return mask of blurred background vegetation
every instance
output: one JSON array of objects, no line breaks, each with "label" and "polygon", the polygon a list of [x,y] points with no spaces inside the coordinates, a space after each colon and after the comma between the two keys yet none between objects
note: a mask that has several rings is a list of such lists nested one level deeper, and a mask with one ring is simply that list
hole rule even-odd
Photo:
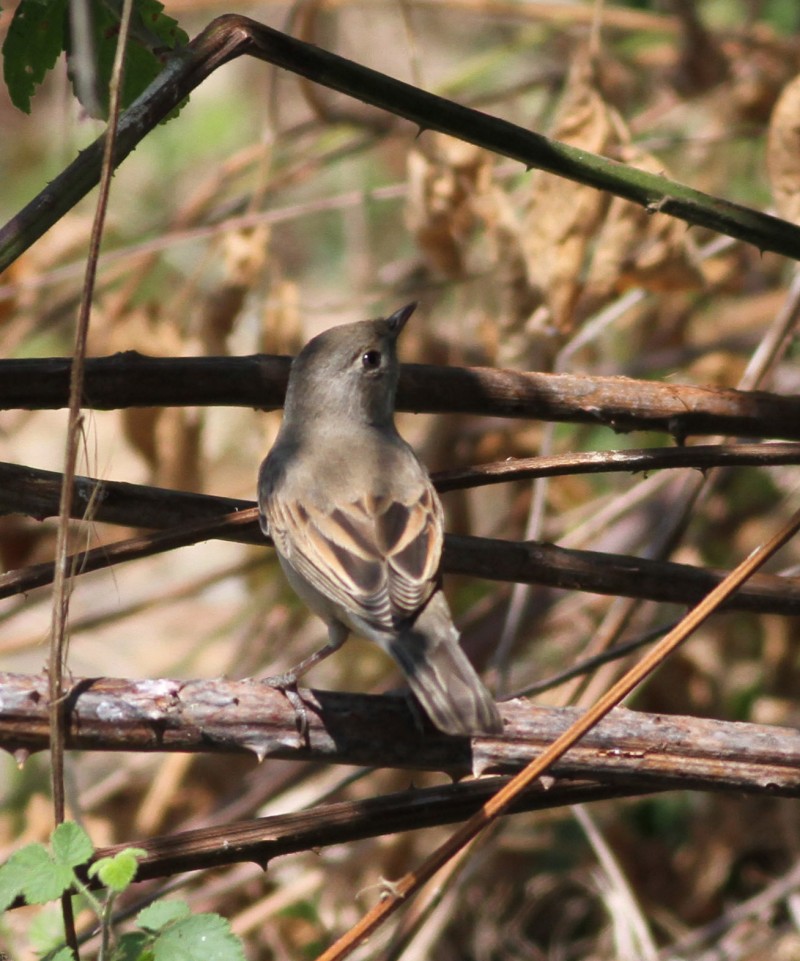
[{"label": "blurred background vegetation", "polygon": [[[668,219],[428,132],[245,58],[221,68],[197,90],[178,118],[151,133],[114,176],[89,339],[94,356],[132,349],[156,356],[289,353],[326,326],[386,313],[415,298],[421,304],[401,343],[402,360],[606,374],[797,393],[797,346],[755,376],[751,358],[784,311],[795,309],[788,261]],[[175,0],[165,6],[191,37],[221,12],[238,12],[413,83],[589,150],[658,171],[711,193],[795,219],[800,170],[790,138],[800,101],[789,85],[800,67],[800,8],[794,0],[553,4],[478,0],[242,2],[232,8],[203,0]],[[797,894],[781,888],[757,913],[739,917],[737,908],[795,867],[800,850],[796,802],[686,793],[512,818],[357,956],[420,959],[657,958],[800,958]],[[206,677],[275,673],[311,651],[324,633],[290,592],[269,550],[213,541],[78,579],[72,596],[69,667],[75,675]],[[577,476],[446,494],[447,530],[731,567],[770,533],[798,481],[795,467],[727,471]],[[237,800],[237,817],[298,809],[324,798],[364,797],[408,786],[409,773],[374,770],[352,781],[342,770],[245,758],[73,755],[68,760],[70,806],[100,845],[224,820],[225,806]],[[381,883],[413,867],[445,829],[366,841],[275,862],[265,874],[252,865],[190,877],[185,892],[197,910],[218,910],[231,920],[253,959],[311,958],[378,896]],[[502,694],[523,688],[618,640],[636,637],[681,615],[675,607],[453,578],[446,584],[468,652]],[[254,498],[257,467],[275,435],[281,414],[220,408],[86,412],[82,474],[237,497]],[[792,726],[799,723],[797,625],[791,618],[733,613],[715,616],[634,699],[634,708]],[[5,358],[69,355],[96,196],[90,195],[0,277],[0,350]],[[62,61],[42,85],[27,117],[0,90],[0,216],[4,223],[103,130],[75,104]],[[539,453],[669,444],[667,436],[616,435],[609,429],[468,417],[401,415],[400,427],[432,470]],[[46,756],[36,756],[21,768],[0,757],[0,842],[6,851],[50,831]],[[66,411],[2,411],[0,415],[0,459],[57,471],[62,467]],[[0,607],[0,657],[6,670],[39,672],[45,662],[51,595],[42,589]],[[315,687],[360,690],[391,689],[399,680],[382,653],[355,638],[308,679]],[[0,517],[0,549],[5,570],[52,558],[56,522]],[[625,668],[618,662],[539,696],[540,704],[588,703]],[[27,909],[2,919],[0,949],[22,961],[31,916]],[[91,520],[77,527],[81,547],[101,545],[125,533]],[[798,548],[784,550],[770,569],[797,572]],[[786,90],[784,127],[769,126],[779,96]],[[690,939],[721,918],[721,934]]]}]

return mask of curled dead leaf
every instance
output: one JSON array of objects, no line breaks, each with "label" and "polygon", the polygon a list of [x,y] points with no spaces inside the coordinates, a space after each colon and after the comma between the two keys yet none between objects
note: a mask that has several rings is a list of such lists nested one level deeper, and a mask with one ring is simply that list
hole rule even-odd
[{"label": "curled dead leaf", "polygon": [[222,278],[207,294],[201,308],[201,317],[199,335],[205,352],[211,356],[228,354],[228,339],[244,306],[247,296],[263,277],[268,262],[270,229],[267,224],[225,232],[221,244],[221,255]]},{"label": "curled dead leaf", "polygon": [[[611,202],[598,237],[587,278],[583,306],[588,310],[609,297],[635,286],[662,293],[696,288],[703,285],[704,277],[692,238],[683,222],[657,212],[652,214],[640,206],[616,196]],[[655,173],[665,173],[664,166],[657,158],[634,145],[629,144],[621,148],[621,160],[630,166]]]},{"label": "curled dead leaf", "polygon": [[486,151],[460,140],[442,134],[432,133],[410,150],[408,157],[408,197],[406,209],[406,221],[431,267],[448,278],[458,278],[464,275],[467,243],[473,231],[488,214],[485,203],[480,213],[476,209],[477,198],[485,197],[491,186],[491,155]]},{"label": "curled dead leaf", "polygon": [[766,160],[768,173],[777,210],[785,219],[797,222],[800,218],[800,74],[784,88],[775,106],[770,123],[768,134]]},{"label": "curled dead leaf", "polygon": [[[540,290],[550,310],[554,327],[561,333],[567,333],[574,327],[574,310],[582,288],[582,279],[589,246],[609,204],[609,197],[597,189],[576,183],[546,172],[536,172],[531,179],[531,198],[523,229],[523,247],[531,286]],[[585,50],[576,59],[571,69],[551,134],[555,140],[599,154],[607,153],[618,142],[617,125],[613,109],[606,105],[596,84],[594,60]]]}]

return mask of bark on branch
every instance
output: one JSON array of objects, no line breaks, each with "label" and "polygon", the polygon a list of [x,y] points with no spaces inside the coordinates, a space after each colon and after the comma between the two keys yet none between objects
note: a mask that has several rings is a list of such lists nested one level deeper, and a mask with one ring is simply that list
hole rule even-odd
[{"label": "bark on branch", "polygon": [[[456,413],[602,425],[620,433],[637,430],[664,431],[680,441],[692,435],[722,434],[740,437],[800,439],[800,397],[755,391],[670,384],[632,378],[526,372],[499,369],[403,364],[398,394],[398,409],[420,413]],[[261,355],[234,357],[156,358],[129,351],[109,357],[87,359],[83,407],[102,410],[140,407],[201,406],[238,406],[275,410],[283,405],[290,362],[288,357]],[[0,360],[0,409],[58,409],[67,405],[71,358]]]},{"label": "bark on branch", "polygon": [[[218,867],[249,861],[265,869],[274,857],[318,849],[326,846],[463,821],[467,819],[508,780],[502,777],[486,778],[424,789],[417,788],[362,800],[323,804],[311,810],[180,832],[132,842],[148,852],[139,862],[136,882],[172,876],[186,871]],[[631,797],[645,792],[622,784],[608,785],[554,778],[546,788],[540,782],[527,791],[512,808],[511,813],[552,808],[616,797]],[[97,849],[90,863],[117,853],[131,844],[127,843]]]},{"label": "bark on branch", "polygon": [[[500,705],[506,726],[503,736],[471,739],[449,737],[419,724],[404,697],[351,694],[301,689],[308,716],[307,737],[298,734],[296,712],[282,692],[258,681],[87,678],[74,680],[65,704],[67,749],[112,751],[252,753],[258,756],[363,766],[437,770],[455,774],[517,771],[566,729],[579,711],[571,708],[539,708],[517,699]],[[649,714],[618,709],[596,727],[554,767],[553,774],[611,785],[620,782],[635,790],[691,789],[744,791],[760,794],[800,797],[800,732],[794,729],[684,717]],[[48,747],[47,678],[0,672],[0,746],[20,757]]]},{"label": "bark on branch", "polygon": [[[568,549],[534,541],[518,542],[449,534],[445,537],[442,570],[497,581],[534,584],[556,588],[641,598],[687,605],[695,603],[719,583],[725,573],[671,562],[661,562],[632,556]],[[253,502],[77,477],[71,509],[75,518],[83,518],[90,503],[92,519],[135,526],[166,527],[162,532],[132,538],[84,552],[75,558],[75,574],[82,574],[214,538],[264,545],[270,543],[259,530]],[[0,513],[24,512],[40,518],[57,513],[60,474],[0,463]],[[800,579],[756,573],[723,608],[789,615],[800,613]],[[49,562],[0,575],[0,599],[52,583],[54,568]]]}]

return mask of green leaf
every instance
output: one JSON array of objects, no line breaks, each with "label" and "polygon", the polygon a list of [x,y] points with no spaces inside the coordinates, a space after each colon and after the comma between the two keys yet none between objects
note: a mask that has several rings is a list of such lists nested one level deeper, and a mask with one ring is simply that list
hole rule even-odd
[{"label": "green leaf", "polygon": [[[171,55],[188,42],[188,37],[174,19],[164,14],[162,4],[156,0],[135,0],[128,41],[120,103],[124,109],[135,100],[161,71]],[[75,84],[74,70],[79,69],[73,61],[73,45],[71,35],[67,41],[67,52],[74,92],[88,111],[97,117],[98,105],[102,117],[107,117],[109,106],[109,87],[120,29],[121,7],[119,0],[88,0],[91,20],[91,43],[95,58],[92,97],[88,96],[87,85]]]},{"label": "green leaf", "polygon": [[15,12],[2,49],[4,61],[4,77],[12,101],[18,109],[30,114],[30,103],[32,95],[47,73],[54,65],[65,45],[66,23],[68,0],[21,0]]},{"label": "green leaf", "polygon": [[4,864],[0,868],[0,913],[4,912],[23,891],[24,884],[27,877],[27,870],[21,862],[19,856],[22,851],[18,851]]},{"label": "green leaf", "polygon": [[75,961],[74,955],[71,949],[67,947],[63,947],[54,955],[49,958],[48,961]]},{"label": "green leaf", "polygon": [[62,913],[60,904],[50,904],[35,912],[27,929],[27,933],[31,949],[39,956],[48,956],[59,951],[65,946],[65,936]]},{"label": "green leaf", "polygon": [[71,868],[82,864],[89,860],[93,852],[93,844],[84,829],[74,822],[64,822],[55,828],[51,840],[54,861],[60,865],[65,865]]},{"label": "green leaf", "polygon": [[41,849],[41,857],[37,857],[30,862],[31,874],[25,884],[23,891],[26,901],[30,904],[42,904],[59,898],[64,892],[70,888],[74,880],[74,875],[72,869],[65,865],[56,864],[44,849]]},{"label": "green leaf", "polygon": [[179,900],[162,900],[154,903],[141,911],[137,917],[137,922],[142,928],[152,931],[159,931],[166,926],[177,921],[185,919],[191,915],[190,908],[186,902]]},{"label": "green leaf", "polygon": [[158,0],[137,0],[134,9],[134,16],[131,29],[132,34],[142,45],[150,48],[154,55],[163,55],[164,50],[174,50],[184,46],[188,43],[188,36],[179,26],[176,20],[164,13],[164,5]]},{"label": "green leaf", "polygon": [[70,867],[55,863],[46,850],[41,844],[31,844],[14,853],[2,869],[2,894],[5,899],[14,891],[11,900],[19,894],[23,895],[29,904],[41,904],[58,898],[73,883],[73,873]]},{"label": "green leaf", "polygon": [[152,961],[153,957],[152,951],[149,947],[153,936],[140,931],[124,933],[118,940],[113,956],[113,961]]},{"label": "green leaf", "polygon": [[112,857],[103,857],[91,865],[88,872],[90,877],[97,876],[103,885],[118,893],[124,891],[132,881],[138,868],[139,858],[145,856],[147,852],[140,848],[129,847],[119,852]]},{"label": "green leaf", "polygon": [[200,958],[212,958],[216,961],[246,961],[241,942],[231,933],[229,921],[216,914],[200,914],[177,922],[165,929],[156,940],[154,947],[154,961],[195,961]]}]

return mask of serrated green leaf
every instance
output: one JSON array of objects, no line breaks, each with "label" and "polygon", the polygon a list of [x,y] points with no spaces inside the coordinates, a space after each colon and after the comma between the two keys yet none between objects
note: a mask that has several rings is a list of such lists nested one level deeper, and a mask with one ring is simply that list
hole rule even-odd
[{"label": "serrated green leaf", "polygon": [[137,931],[126,933],[119,938],[113,955],[113,961],[150,961],[153,952],[148,947],[153,937],[143,932]]},{"label": "serrated green leaf", "polygon": [[48,858],[46,869],[44,865],[35,879],[31,879],[25,886],[23,893],[29,904],[43,904],[58,898],[71,887],[74,877],[72,869],[64,865],[58,865]]},{"label": "serrated green leaf", "polygon": [[132,881],[138,868],[139,858],[146,855],[146,851],[140,848],[129,847],[111,857],[103,857],[89,867],[89,877],[97,876],[103,885],[118,893],[124,891]]},{"label": "serrated green leaf", "polygon": [[[122,108],[129,106],[159,74],[173,52],[188,43],[188,37],[174,19],[164,14],[162,4],[156,0],[136,0],[129,31],[121,96]],[[96,116],[98,105],[103,117],[107,117],[109,105],[109,87],[119,35],[121,8],[120,0],[89,0],[93,51],[95,56],[92,98],[87,97],[86,84],[77,85],[72,72],[73,46],[71,36],[67,40],[67,52],[74,92],[87,110]]]},{"label": "serrated green leaf", "polygon": [[174,50],[186,45],[189,39],[187,34],[180,27],[176,20],[164,13],[164,5],[158,0],[137,0],[134,9],[134,17],[132,28],[134,34],[144,45],[149,47],[155,55],[163,55],[164,50]]},{"label": "serrated green leaf", "polygon": [[5,864],[0,869],[0,914],[6,911],[15,900],[21,893],[21,886],[16,883],[16,880],[11,873],[4,873]]},{"label": "serrated green leaf", "polygon": [[199,958],[212,958],[216,961],[245,961],[244,951],[240,941],[232,934],[229,922],[217,914],[199,914],[177,922],[164,930],[157,938],[154,945],[154,961],[195,961]]},{"label": "serrated green leaf", "polygon": [[28,869],[20,856],[25,847],[11,856],[7,862],[0,867],[0,912],[5,911],[14,900],[22,893],[25,882],[28,876]]},{"label": "serrated green leaf", "polygon": [[29,114],[31,97],[49,70],[53,68],[65,45],[67,0],[22,0],[15,12],[2,48],[4,77],[12,102],[19,109]]},{"label": "serrated green leaf", "polygon": [[6,867],[10,869],[12,882],[19,884],[19,890],[29,904],[42,904],[60,897],[62,893],[70,887],[74,878],[72,869],[68,866],[57,864],[41,844],[31,844],[17,851],[8,861]]},{"label": "serrated green leaf", "polygon": [[54,860],[57,864],[75,867],[88,861],[94,850],[92,842],[85,830],[79,825],[74,822],[65,822],[56,826],[51,839],[51,844]]},{"label": "serrated green leaf", "polygon": [[141,911],[137,917],[137,922],[142,928],[152,931],[159,931],[166,926],[190,916],[190,908],[186,902],[179,900],[163,900],[154,903]]}]

